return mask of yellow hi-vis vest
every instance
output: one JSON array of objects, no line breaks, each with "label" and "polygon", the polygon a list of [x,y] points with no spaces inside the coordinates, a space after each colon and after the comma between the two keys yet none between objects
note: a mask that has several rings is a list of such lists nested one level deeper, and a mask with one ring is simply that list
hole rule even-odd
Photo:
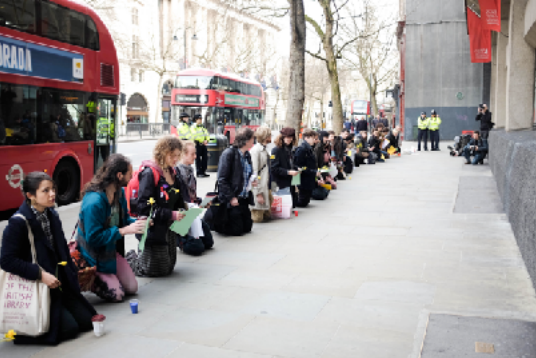
[{"label": "yellow hi-vis vest", "polygon": [[89,114],[90,113],[95,113],[96,105],[97,104],[93,101],[88,101],[87,105],[86,106]]},{"label": "yellow hi-vis vest", "polygon": [[423,118],[421,117],[419,117],[418,120],[418,129],[425,130],[429,128],[430,123],[430,119],[428,118],[421,119]]},{"label": "yellow hi-vis vest", "polygon": [[431,131],[435,131],[439,130],[439,128],[441,124],[442,121],[441,121],[440,117],[430,117],[429,120],[430,121],[429,128]]},{"label": "yellow hi-vis vest", "polygon": [[97,122],[97,143],[101,143],[102,144],[107,143],[108,139],[109,138],[114,139],[115,135],[115,128],[114,121],[105,117],[100,117]]},{"label": "yellow hi-vis vest", "polygon": [[207,129],[202,126],[198,126],[197,124],[193,124],[191,127],[191,133],[194,141],[197,142],[202,143],[205,141],[209,142],[209,134],[207,130]]},{"label": "yellow hi-vis vest", "polygon": [[192,133],[190,128],[187,123],[181,122],[177,130],[179,138],[182,140],[192,140]]}]

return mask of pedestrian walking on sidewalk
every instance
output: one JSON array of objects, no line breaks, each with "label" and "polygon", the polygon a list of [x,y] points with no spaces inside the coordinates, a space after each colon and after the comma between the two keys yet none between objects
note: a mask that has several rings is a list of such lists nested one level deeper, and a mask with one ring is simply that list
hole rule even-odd
[{"label": "pedestrian walking on sidewalk", "polygon": [[[425,142],[424,143],[424,151],[428,151],[428,139],[429,131],[430,119],[426,117],[426,112],[422,112],[420,117],[419,117],[417,122],[418,124],[418,151],[421,151],[421,141]],[[432,143],[432,147],[433,149],[433,145]]]},{"label": "pedestrian walking on sidewalk", "polygon": [[253,147],[254,141],[254,132],[249,128],[245,127],[238,130],[232,147],[226,149],[221,155],[218,167],[218,185],[220,205],[226,205],[228,218],[224,224],[215,226],[216,231],[227,235],[236,236],[240,236],[251,231],[253,223],[249,206],[254,204],[251,188],[256,184],[253,172],[251,157],[249,151]]},{"label": "pedestrian walking on sidewalk", "polygon": [[440,131],[440,126],[442,122],[440,118],[435,110],[431,110],[431,118],[429,118],[429,128],[431,140],[432,151],[439,151]]},{"label": "pedestrian walking on sidewalk", "polygon": [[[27,175],[22,182],[22,191],[25,199],[17,212],[10,219],[4,231],[0,256],[0,265],[5,272],[16,275],[25,280],[34,281],[38,280],[47,285],[50,290],[50,307],[42,307],[43,310],[49,310],[50,320],[48,332],[38,337],[25,336],[16,332],[14,344],[40,344],[55,345],[63,341],[74,338],[81,332],[85,332],[93,329],[91,319],[97,312],[81,293],[78,278],[78,270],[71,258],[59,216],[54,209],[55,203],[55,184],[50,176],[42,172],[32,172]],[[29,238],[29,234],[33,234],[35,251],[37,262],[33,264],[32,257],[32,250]],[[1,297],[2,305],[6,302],[5,297]],[[4,311],[4,317],[0,316],[0,319],[8,318]],[[66,262],[64,266],[58,263]]]},{"label": "pedestrian walking on sidewalk", "polygon": [[196,145],[196,160],[195,162],[196,166],[197,176],[202,178],[211,176],[206,173],[208,158],[208,152],[207,147],[209,139],[209,134],[207,130],[203,125],[203,120],[201,114],[197,114],[193,117],[195,122],[191,128],[191,132],[194,141]]},{"label": "pedestrian walking on sidewalk", "polygon": [[256,131],[255,135],[257,142],[250,151],[251,158],[252,160],[253,172],[257,177],[258,185],[252,188],[254,204],[251,208],[252,218],[253,222],[258,223],[272,219],[271,218],[271,206],[273,201],[273,197],[271,193],[271,170],[270,155],[265,147],[271,142],[271,130],[267,127],[261,127]]}]

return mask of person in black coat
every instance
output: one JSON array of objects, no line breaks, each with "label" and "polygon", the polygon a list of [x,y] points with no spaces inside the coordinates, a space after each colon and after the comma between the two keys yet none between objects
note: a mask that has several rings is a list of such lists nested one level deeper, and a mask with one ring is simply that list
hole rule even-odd
[{"label": "person in black coat", "polygon": [[489,132],[493,127],[494,125],[492,122],[492,115],[490,111],[488,109],[486,104],[481,104],[478,109],[478,113],[475,119],[476,121],[480,121],[480,126],[481,138],[488,140]]},{"label": "person in black coat", "polygon": [[354,127],[354,131],[356,134],[356,135],[360,132],[364,131],[368,132],[368,123],[364,116],[356,122],[356,126]]},{"label": "person in black coat", "polygon": [[220,205],[226,205],[228,218],[223,224],[215,225],[215,231],[232,236],[240,236],[251,231],[253,223],[249,206],[254,204],[250,186],[256,184],[252,177],[257,174],[252,172],[253,168],[251,158],[249,151],[252,147],[254,143],[254,132],[249,128],[245,127],[238,130],[232,147],[226,149],[221,155],[218,167],[218,188]]},{"label": "person in black coat", "polygon": [[[299,192],[297,203],[297,207],[305,207],[309,204],[313,190],[317,187],[318,167],[316,158],[313,150],[313,146],[315,143],[318,136],[318,133],[310,129],[306,129],[303,134],[303,143],[296,149],[294,163],[295,167],[302,170],[301,175],[301,185],[298,186]],[[323,183],[323,181],[319,178],[318,183]]]},{"label": "person in black coat", "polygon": [[275,181],[279,189],[279,190],[289,188],[292,196],[293,208],[296,206],[297,197],[296,196],[296,190],[295,186],[291,186],[292,178],[300,172],[293,169],[293,155],[292,151],[297,142],[294,128],[283,128],[275,141],[275,146],[272,150],[271,165],[271,172],[273,181]]},{"label": "person in black coat", "polygon": [[[74,338],[81,332],[92,330],[92,317],[97,314],[95,310],[87,300],[81,294],[78,279],[78,270],[71,258],[59,216],[53,208],[55,204],[55,196],[54,181],[44,172],[33,172],[25,176],[22,187],[23,193],[26,199],[15,215],[19,214],[25,217],[26,221],[18,216],[12,216],[4,231],[0,257],[0,265],[3,270],[31,281],[40,280],[50,288],[51,303],[50,308],[50,326],[48,332],[38,337],[32,337],[16,335],[15,344],[44,344],[55,345],[65,340]],[[33,264],[27,222],[34,236],[34,242],[38,264]],[[57,264],[64,261],[68,264],[64,266]],[[2,297],[2,305],[8,299]],[[58,268],[58,277],[54,276]]]}]

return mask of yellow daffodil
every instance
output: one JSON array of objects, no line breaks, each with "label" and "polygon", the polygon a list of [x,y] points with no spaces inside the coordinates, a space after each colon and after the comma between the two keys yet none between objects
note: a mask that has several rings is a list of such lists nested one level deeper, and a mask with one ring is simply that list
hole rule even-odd
[{"label": "yellow daffodil", "polygon": [[178,189],[174,189],[173,187],[174,192],[177,194],[181,191]]},{"label": "yellow daffodil", "polygon": [[306,170],[307,168],[308,167],[303,167],[302,170]]},{"label": "yellow daffodil", "polygon": [[157,202],[155,201],[154,198],[151,197],[148,201],[148,204],[153,205]]},{"label": "yellow daffodil", "polygon": [[1,340],[0,341],[1,342],[13,341],[15,339],[16,333],[14,330],[10,330],[3,336],[5,337]]},{"label": "yellow daffodil", "polygon": [[65,261],[61,261],[63,262],[59,262],[58,265],[62,266],[66,266],[67,264],[67,262]]}]

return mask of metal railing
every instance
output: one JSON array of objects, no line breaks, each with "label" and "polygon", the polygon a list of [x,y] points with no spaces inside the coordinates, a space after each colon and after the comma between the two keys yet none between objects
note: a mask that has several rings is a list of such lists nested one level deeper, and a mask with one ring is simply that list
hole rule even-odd
[{"label": "metal railing", "polygon": [[128,138],[133,137],[137,137],[141,138],[148,137],[158,137],[170,134],[170,123],[126,123],[126,135]]}]

